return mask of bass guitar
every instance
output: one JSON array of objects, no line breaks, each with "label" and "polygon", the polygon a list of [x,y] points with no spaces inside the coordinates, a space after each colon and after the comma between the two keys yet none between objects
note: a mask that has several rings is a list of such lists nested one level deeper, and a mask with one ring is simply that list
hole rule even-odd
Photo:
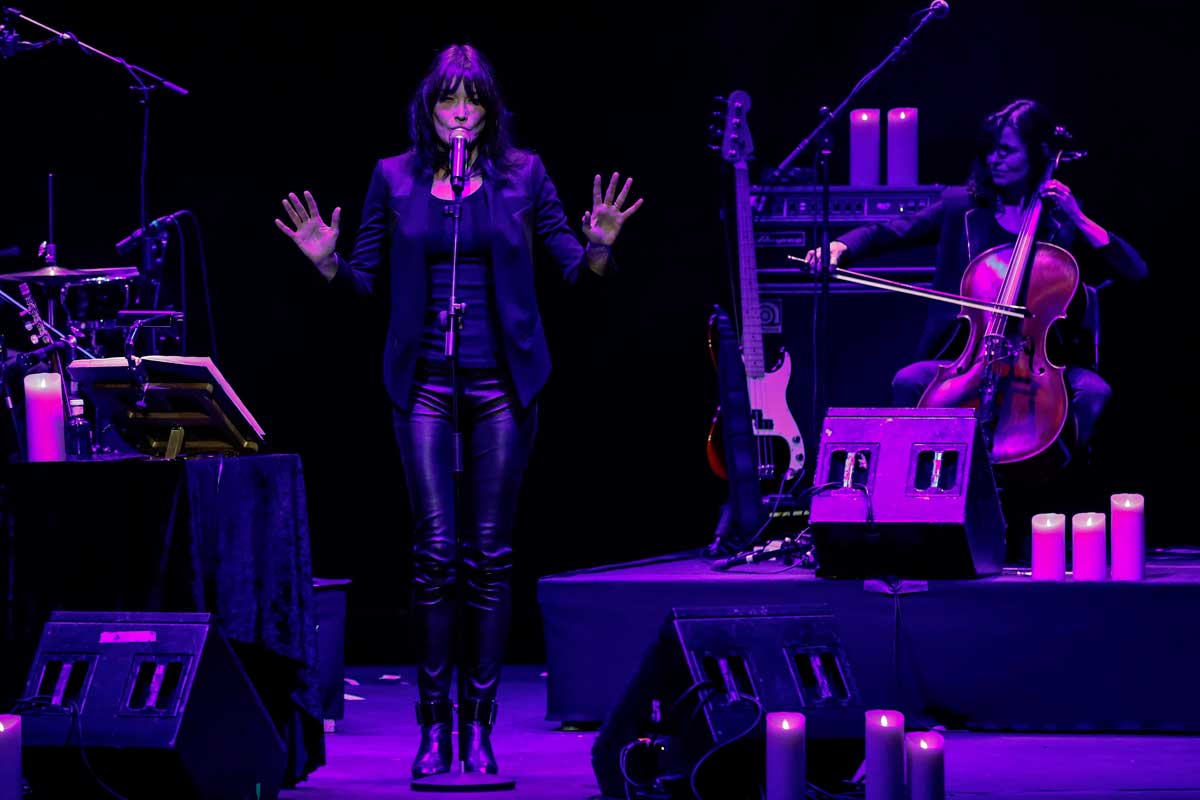
[{"label": "bass guitar", "polygon": [[[759,476],[764,481],[786,482],[796,478],[805,466],[805,448],[799,428],[788,406],[786,393],[791,373],[791,358],[782,347],[771,369],[766,369],[753,227],[748,162],[753,152],[753,144],[746,116],[751,106],[750,96],[745,91],[734,91],[725,103],[720,150],[723,159],[732,164],[735,180],[735,196],[738,273],[740,294],[741,352],[747,381]],[[721,479],[729,479],[721,432],[719,407],[710,429],[707,454],[710,467]],[[716,325],[710,319],[709,350],[715,366],[719,349]]]}]

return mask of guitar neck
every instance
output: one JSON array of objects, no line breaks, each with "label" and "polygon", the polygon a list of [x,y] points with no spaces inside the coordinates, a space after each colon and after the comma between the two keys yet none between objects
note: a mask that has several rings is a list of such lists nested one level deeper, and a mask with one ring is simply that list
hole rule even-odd
[{"label": "guitar neck", "polygon": [[765,372],[762,333],[762,321],[759,294],[748,168],[745,160],[734,163],[737,244],[741,309],[743,361],[748,378],[761,378]]}]

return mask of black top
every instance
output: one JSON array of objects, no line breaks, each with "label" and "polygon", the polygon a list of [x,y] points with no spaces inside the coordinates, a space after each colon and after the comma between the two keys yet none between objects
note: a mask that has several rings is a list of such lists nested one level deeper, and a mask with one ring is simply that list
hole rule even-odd
[{"label": "black top", "polygon": [[[522,406],[528,406],[545,384],[551,371],[550,353],[535,292],[534,251],[539,251],[539,262],[559,271],[566,283],[580,285],[601,280],[586,264],[585,250],[568,222],[555,188],[538,155],[513,150],[511,170],[485,179],[481,192],[490,216],[492,283],[505,366]],[[365,296],[377,293],[387,302],[388,322],[382,361],[384,384],[396,409],[410,409],[416,365],[422,350],[430,268],[424,249],[434,207],[430,200],[429,180],[412,151],[377,161],[363,205],[362,219],[349,258],[338,258],[339,267],[330,286]]]},{"label": "black top", "polygon": [[[459,238],[456,295],[458,302],[466,304],[463,327],[458,340],[458,364],[468,368],[494,368],[502,363],[491,258],[493,232],[484,192],[476,191],[463,199]],[[439,316],[448,309],[450,291],[453,232],[452,201],[443,200],[429,194],[430,208],[424,246],[429,272],[420,358],[430,361],[444,360],[445,332]]]}]

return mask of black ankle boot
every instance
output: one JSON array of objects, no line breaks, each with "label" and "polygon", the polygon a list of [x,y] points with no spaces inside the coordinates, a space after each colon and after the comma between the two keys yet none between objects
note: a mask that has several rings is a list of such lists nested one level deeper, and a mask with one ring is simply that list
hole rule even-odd
[{"label": "black ankle boot", "polygon": [[464,773],[480,773],[497,774],[498,767],[490,741],[490,734],[495,721],[497,706],[493,701],[483,700],[469,700],[459,702],[459,754]]},{"label": "black ankle boot", "polygon": [[452,739],[452,718],[451,705],[448,700],[416,702],[417,719],[421,730],[421,741],[412,766],[412,776],[417,779],[448,772],[452,769],[453,750]]}]

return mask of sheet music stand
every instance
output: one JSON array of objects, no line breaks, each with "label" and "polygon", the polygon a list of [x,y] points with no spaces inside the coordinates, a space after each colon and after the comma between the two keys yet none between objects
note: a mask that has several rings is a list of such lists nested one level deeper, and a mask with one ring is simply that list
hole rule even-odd
[{"label": "sheet music stand", "polygon": [[138,358],[134,369],[124,357],[74,360],[67,367],[68,375],[95,408],[100,426],[110,424],[133,449],[146,455],[174,458],[181,454],[248,454],[258,452],[264,441],[264,432],[209,357],[155,356]]}]

